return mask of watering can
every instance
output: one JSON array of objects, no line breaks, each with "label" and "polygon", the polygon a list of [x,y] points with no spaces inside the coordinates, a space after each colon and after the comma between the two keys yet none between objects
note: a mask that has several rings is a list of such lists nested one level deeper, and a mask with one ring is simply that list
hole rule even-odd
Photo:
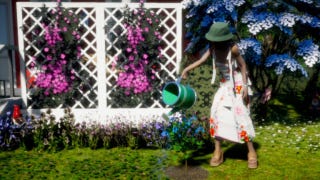
[{"label": "watering can", "polygon": [[181,78],[182,77],[178,78],[176,82],[170,82],[166,83],[162,91],[162,98],[164,103],[169,106],[173,107],[173,110],[168,114],[170,115],[178,111],[188,109],[194,105],[196,101],[196,93],[194,89],[193,89],[188,85],[184,85],[179,82],[181,82]]}]

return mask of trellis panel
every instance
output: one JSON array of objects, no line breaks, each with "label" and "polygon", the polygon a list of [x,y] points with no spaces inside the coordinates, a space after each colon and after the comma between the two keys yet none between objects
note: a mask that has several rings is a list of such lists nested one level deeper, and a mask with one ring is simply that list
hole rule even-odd
[{"label": "trellis panel", "polygon": [[[139,116],[151,116],[169,111],[159,99],[152,99],[152,104],[147,108],[142,103],[132,108],[113,108],[111,92],[116,85],[117,73],[112,67],[115,57],[121,53],[121,49],[115,46],[117,39],[118,32],[125,32],[122,22],[123,18],[121,13],[126,5],[130,8],[134,8],[138,7],[138,3],[131,3],[127,4],[121,3],[63,3],[63,6],[70,9],[81,17],[80,27],[84,30],[81,39],[83,44],[82,55],[82,59],[79,63],[81,69],[76,73],[88,75],[90,90],[76,89],[81,95],[81,99],[77,100],[72,107],[73,111],[83,120],[88,119],[101,121],[101,119],[108,119],[107,116],[127,115],[133,119],[142,118]],[[28,111],[37,112],[44,111],[44,109],[33,109],[34,105],[30,97],[31,91],[26,85],[29,80],[26,75],[26,71],[30,72],[32,77],[37,74],[31,67],[32,58],[30,54],[41,55],[41,50],[36,47],[32,36],[44,34],[43,30],[34,35],[34,28],[41,28],[40,19],[37,15],[41,10],[44,5],[50,9],[55,7],[56,3],[43,3],[17,2],[18,31],[19,49],[21,60],[21,75],[22,87],[21,89],[23,101]],[[179,69],[180,62],[182,51],[182,45],[181,41],[182,33],[182,8],[180,3],[146,3],[145,7],[150,9],[163,17],[162,21],[163,41],[165,45],[162,53],[166,60],[161,66],[161,71],[165,71],[169,75],[171,79],[175,79]],[[56,116],[62,117],[62,104],[56,109],[52,109]]]}]

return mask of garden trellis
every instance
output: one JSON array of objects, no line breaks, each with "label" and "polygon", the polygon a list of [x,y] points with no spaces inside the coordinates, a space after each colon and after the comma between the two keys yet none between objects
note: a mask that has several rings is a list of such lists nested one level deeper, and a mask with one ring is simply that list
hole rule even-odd
[{"label": "garden trellis", "polygon": [[[137,119],[142,117],[158,115],[168,111],[160,99],[151,99],[152,103],[149,107],[144,107],[142,103],[132,108],[114,108],[110,94],[113,88],[116,84],[117,72],[113,67],[115,57],[121,53],[121,49],[115,46],[119,32],[126,31],[122,23],[123,18],[121,14],[125,6],[132,8],[138,7],[138,3],[93,3],[62,3],[63,7],[70,9],[82,18],[79,25],[82,30],[82,34],[81,38],[82,44],[81,60],[79,63],[81,69],[76,73],[88,75],[87,79],[91,90],[86,90],[74,89],[81,94],[81,98],[75,102],[71,108],[75,115],[77,120],[83,121],[88,120],[104,121],[111,117],[122,116],[126,118]],[[30,96],[32,89],[27,87],[28,82],[36,73],[32,68],[32,54],[40,54],[41,50],[36,47],[35,42],[31,37],[35,35],[33,29],[41,27],[40,17],[41,8],[45,5],[48,9],[55,7],[56,3],[42,3],[20,2],[17,5],[18,32],[21,73],[21,93],[24,104],[28,112],[38,113],[46,109],[35,109],[34,104]],[[182,53],[182,8],[180,3],[145,3],[145,8],[149,8],[162,17],[162,36],[164,44],[162,53],[166,61],[161,64],[161,71],[165,71],[169,75],[171,79],[175,79],[178,72]],[[57,117],[61,117],[63,113],[62,105],[57,108],[52,110]],[[26,71],[30,74],[26,77]]]}]

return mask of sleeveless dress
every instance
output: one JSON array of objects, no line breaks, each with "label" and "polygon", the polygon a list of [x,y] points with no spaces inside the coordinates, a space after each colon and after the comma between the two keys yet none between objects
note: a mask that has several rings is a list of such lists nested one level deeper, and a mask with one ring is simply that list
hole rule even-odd
[{"label": "sleeveless dress", "polygon": [[[210,135],[215,138],[219,139],[226,140],[238,143],[242,143],[250,141],[255,137],[255,133],[252,121],[250,115],[249,107],[243,103],[242,94],[243,82],[241,72],[236,71],[236,64],[234,59],[231,59],[231,51],[229,51],[227,58],[228,62],[227,64],[223,64],[215,61],[215,57],[213,57],[213,74],[212,83],[214,83],[216,75],[216,69],[218,69],[221,75],[220,84],[219,88],[214,96],[213,102],[211,107],[210,122]],[[248,88],[249,96],[251,92]]]}]

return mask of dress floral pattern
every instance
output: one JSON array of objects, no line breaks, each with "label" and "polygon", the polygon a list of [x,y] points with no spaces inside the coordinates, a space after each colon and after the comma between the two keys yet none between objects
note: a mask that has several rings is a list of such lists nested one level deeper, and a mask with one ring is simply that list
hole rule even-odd
[{"label": "dress floral pattern", "polygon": [[[214,96],[213,102],[211,107],[210,124],[210,134],[212,137],[226,140],[239,143],[242,143],[250,141],[255,137],[255,133],[254,129],[250,115],[249,107],[243,103],[242,95],[243,87],[242,76],[240,72],[236,71],[235,65],[231,65],[231,61],[227,64],[223,64],[216,62],[213,58],[214,64],[214,68],[218,68],[221,75],[220,84],[219,88]],[[229,52],[228,58],[231,59],[231,52]],[[215,77],[213,77],[214,82]]]}]

